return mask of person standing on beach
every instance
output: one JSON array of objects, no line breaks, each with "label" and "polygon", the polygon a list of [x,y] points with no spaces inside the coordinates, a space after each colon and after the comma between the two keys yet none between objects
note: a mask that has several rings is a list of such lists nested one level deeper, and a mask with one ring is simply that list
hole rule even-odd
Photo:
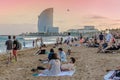
[{"label": "person standing on beach", "polygon": [[72,38],[70,33],[69,32],[66,40],[66,42],[68,46],[68,53],[66,54],[70,55],[71,53],[71,47],[72,45],[71,40]]},{"label": "person standing on beach", "polygon": [[23,43],[24,48],[26,45],[25,40]]},{"label": "person standing on beach", "polygon": [[6,50],[8,57],[8,63],[11,62],[12,57],[11,57],[13,45],[13,43],[11,39],[11,36],[8,36],[8,40],[5,42],[6,48],[7,46]]},{"label": "person standing on beach", "polygon": [[60,45],[59,44],[59,37],[57,37],[56,40],[56,46]]},{"label": "person standing on beach", "polygon": [[102,31],[99,36],[99,40],[101,44],[102,43],[104,39],[104,34],[103,36]]},{"label": "person standing on beach", "polygon": [[34,47],[35,41],[33,39],[32,46],[33,44],[33,49]]},{"label": "person standing on beach", "polygon": [[15,59],[16,62],[17,60],[17,46],[19,45],[17,39],[16,41],[16,36],[13,36],[13,41],[14,39],[13,44],[13,55]]},{"label": "person standing on beach", "polygon": [[99,41],[99,45],[97,53],[99,53],[101,51],[103,44],[104,42],[105,44],[105,37],[102,32],[101,32],[98,37]]},{"label": "person standing on beach", "polygon": [[60,43],[62,46],[63,41],[63,37],[61,37],[60,39]]},{"label": "person standing on beach", "polygon": [[44,45],[42,36],[40,39],[40,42],[41,40],[40,45],[42,47]]},{"label": "person standing on beach", "polygon": [[71,38],[70,33],[68,33],[68,35],[66,39],[67,45],[71,45],[71,41],[72,37]]}]

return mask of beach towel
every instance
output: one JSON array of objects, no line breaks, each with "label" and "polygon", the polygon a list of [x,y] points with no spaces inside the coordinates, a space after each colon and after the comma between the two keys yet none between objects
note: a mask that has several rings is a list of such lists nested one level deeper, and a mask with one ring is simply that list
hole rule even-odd
[{"label": "beach towel", "polygon": [[[73,71],[62,71],[60,74],[56,75],[52,75],[55,76],[72,76],[75,72],[75,70],[71,70]],[[34,74],[32,75],[37,77],[38,76],[49,76],[41,73],[39,74]]]},{"label": "beach towel", "polygon": [[110,77],[113,75],[115,71],[113,70],[114,71],[110,71],[104,76],[104,80],[110,80]]},{"label": "beach towel", "polygon": [[[104,80],[120,80],[119,74],[117,72],[119,71],[111,70],[113,71],[109,71],[104,77]],[[117,76],[117,74],[118,74],[118,75]]]}]

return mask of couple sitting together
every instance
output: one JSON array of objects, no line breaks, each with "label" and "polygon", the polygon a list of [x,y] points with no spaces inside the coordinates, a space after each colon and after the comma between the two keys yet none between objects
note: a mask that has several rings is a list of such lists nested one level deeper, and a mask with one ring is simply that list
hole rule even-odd
[{"label": "couple sitting together", "polygon": [[[66,55],[66,54],[63,50],[62,48],[58,48],[58,56],[61,62],[67,62]],[[52,57],[53,52],[54,54],[54,49],[52,49],[54,48],[50,49],[50,53],[48,55],[47,59],[42,60],[40,59],[38,60],[44,63],[48,63],[48,61],[50,61]]]},{"label": "couple sitting together", "polygon": [[54,52],[51,56],[50,61],[49,59],[48,67],[46,68],[38,67],[37,69],[32,69],[32,71],[36,71],[40,69],[41,68],[45,71],[42,72],[42,74],[50,76],[54,76],[60,74],[62,70],[63,71],[69,71],[74,70],[74,64],[76,60],[74,60],[76,59],[72,57],[69,59],[71,59],[69,63],[61,64],[61,62],[57,54],[55,53]]},{"label": "couple sitting together", "polygon": [[106,42],[102,44],[99,48],[98,53],[101,52],[105,53],[110,52],[112,52],[120,49],[120,44],[118,43],[106,43]]}]

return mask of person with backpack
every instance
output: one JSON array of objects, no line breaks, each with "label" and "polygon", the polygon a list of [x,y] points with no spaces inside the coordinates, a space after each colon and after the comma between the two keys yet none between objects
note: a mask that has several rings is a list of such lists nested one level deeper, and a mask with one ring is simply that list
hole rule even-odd
[{"label": "person with backpack", "polygon": [[13,36],[13,55],[15,59],[16,62],[17,60],[17,52],[19,45],[17,39],[16,41],[16,36]]}]

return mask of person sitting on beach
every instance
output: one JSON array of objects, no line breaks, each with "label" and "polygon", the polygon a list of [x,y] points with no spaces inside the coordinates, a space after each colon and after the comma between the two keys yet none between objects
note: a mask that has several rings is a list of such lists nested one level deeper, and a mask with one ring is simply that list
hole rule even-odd
[{"label": "person sitting on beach", "polygon": [[56,45],[55,43],[56,48],[58,45],[59,47],[60,39],[58,36],[56,39]]},{"label": "person sitting on beach", "polygon": [[39,61],[40,61],[44,63],[45,62],[49,62],[47,61],[51,60],[52,56],[53,53],[54,55],[54,50],[55,49],[51,48],[49,53],[47,59],[41,60],[40,58]]},{"label": "person sitting on beach", "polygon": [[58,49],[59,53],[59,57],[62,62],[66,62],[67,61],[66,57],[66,53],[64,52],[62,48],[60,48]]},{"label": "person sitting on beach", "polygon": [[53,50],[51,47],[50,52],[48,56],[48,60],[51,60],[52,56],[53,53],[54,55],[54,48]]},{"label": "person sitting on beach", "polygon": [[86,43],[90,40],[88,39],[90,38],[86,37],[85,36],[83,44],[84,43]]},{"label": "person sitting on beach", "polygon": [[71,56],[70,61],[69,63],[62,64],[61,67],[61,71],[70,71],[75,69],[75,66],[74,65],[76,60],[74,60],[76,59],[72,57]]},{"label": "person sitting on beach", "polygon": [[83,37],[80,37],[80,45],[82,45],[84,41],[85,41]]},{"label": "person sitting on beach", "polygon": [[55,48],[59,46],[59,44],[63,44],[61,42],[62,39],[58,37],[56,38],[56,42],[53,47],[54,48]]},{"label": "person sitting on beach", "polygon": [[120,49],[120,45],[116,43],[112,43],[114,42],[107,44],[108,43],[104,44],[103,45],[100,52],[106,52],[104,53],[110,52],[114,52],[112,51],[119,50]]},{"label": "person sitting on beach", "polygon": [[89,47],[98,47],[99,45],[99,43],[98,43],[96,38],[90,38],[87,45]]},{"label": "person sitting on beach", "polygon": [[105,49],[107,49],[111,47],[116,44],[116,41],[114,37],[112,37],[109,42],[107,41],[105,41],[109,44],[108,45]]},{"label": "person sitting on beach", "polygon": [[[52,54],[51,58],[48,64],[48,67],[46,68],[41,68],[45,71],[41,72],[41,73],[48,76],[54,76],[60,73],[61,71],[61,67],[60,69],[61,64],[60,59],[59,59],[57,54],[55,53],[53,54]],[[37,69],[32,69],[32,71],[35,71],[39,69]],[[39,66],[38,68],[40,68]]]},{"label": "person sitting on beach", "polygon": [[37,55],[42,54],[46,54],[47,53],[46,48],[47,47],[40,47],[39,50],[34,54]]},{"label": "person sitting on beach", "polygon": [[105,37],[106,42],[109,43],[113,37],[113,36],[110,31],[107,31],[107,35]]},{"label": "person sitting on beach", "polygon": [[120,46],[115,44],[110,47],[105,50],[119,50],[120,48]]},{"label": "person sitting on beach", "polygon": [[94,38],[93,47],[99,47],[99,44],[96,38]]},{"label": "person sitting on beach", "polygon": [[[61,67],[61,71],[68,71],[75,70],[75,63],[76,61],[74,57],[70,57],[70,62],[62,64],[61,65],[60,69]],[[41,66],[38,66],[37,69],[32,69],[32,71],[43,70],[47,69]]]},{"label": "person sitting on beach", "polygon": [[39,61],[46,62],[44,61],[49,61],[51,59],[52,55],[53,53],[54,55],[54,50],[55,49],[51,48],[49,54],[48,53],[48,58],[44,60],[39,59]]},{"label": "person sitting on beach", "polygon": [[100,43],[98,49],[97,53],[99,53],[103,51],[103,49],[105,49],[108,45],[108,43],[104,42],[102,43]]}]

